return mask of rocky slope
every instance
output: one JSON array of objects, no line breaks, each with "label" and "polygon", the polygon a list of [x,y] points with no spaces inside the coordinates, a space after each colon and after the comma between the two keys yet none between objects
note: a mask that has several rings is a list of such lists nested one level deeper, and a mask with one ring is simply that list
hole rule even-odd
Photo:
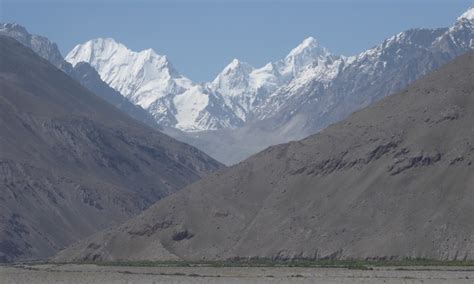
[{"label": "rocky slope", "polygon": [[180,259],[188,260],[221,259],[236,257],[305,258],[426,258],[446,260],[459,259],[474,259],[474,193],[472,185],[474,181],[474,130],[474,53],[470,52],[417,81],[399,93],[381,100],[312,136],[300,141],[271,147],[235,166],[214,174],[159,202],[145,212],[120,226],[103,231],[74,245],[58,254],[56,260],[157,260]]},{"label": "rocky slope", "polygon": [[0,212],[0,261],[9,261],[33,258],[43,258],[53,254],[59,249],[85,236],[135,215],[159,199],[173,192],[221,167],[219,163],[192,147],[179,142],[140,123],[121,112],[83,87],[64,73],[12,38],[0,35],[0,90]]}]

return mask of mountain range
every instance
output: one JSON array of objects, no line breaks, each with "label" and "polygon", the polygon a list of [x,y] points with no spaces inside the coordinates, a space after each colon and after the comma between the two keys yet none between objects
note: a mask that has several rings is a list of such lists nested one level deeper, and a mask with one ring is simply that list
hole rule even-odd
[{"label": "mountain range", "polygon": [[192,131],[213,130],[225,128],[234,128],[240,126],[251,117],[255,108],[268,95],[300,73],[317,58],[324,62],[330,55],[326,49],[319,46],[314,38],[308,38],[299,46],[290,52],[285,59],[274,63],[270,63],[261,68],[257,69],[244,62],[234,59],[216,78],[213,82],[196,84],[179,73],[172,65],[167,57],[156,54],[151,48],[137,53],[130,50],[122,44],[117,42],[110,38],[99,38],[77,46],[66,56],[66,60],[75,66],[80,62],[87,62],[97,70],[103,80],[134,103],[149,111],[160,125],[186,131]]},{"label": "mountain range", "polygon": [[273,146],[234,166],[215,173],[160,201],[143,213],[119,226],[98,233],[73,245],[56,256],[56,261],[97,261],[184,260],[188,261],[223,260],[238,258],[259,258],[283,260],[306,259],[403,259],[474,260],[474,194],[472,185],[474,181],[473,161],[474,157],[474,52],[469,52],[415,82],[398,93],[383,99],[314,135],[299,141]]},{"label": "mountain range", "polygon": [[474,8],[470,8],[458,18],[452,27],[435,29],[411,29],[388,38],[380,44],[357,55],[351,56],[333,55],[312,37],[307,38],[284,58],[257,68],[235,58],[212,82],[194,83],[176,70],[166,56],[158,55],[151,49],[135,52],[110,38],[92,40],[77,46],[67,54],[66,61],[74,65],[85,61],[96,69],[103,80],[133,103],[147,110],[168,134],[197,147],[226,164],[233,164],[271,145],[304,138],[346,117],[351,113],[401,89],[421,76],[462,54],[474,48]]}]

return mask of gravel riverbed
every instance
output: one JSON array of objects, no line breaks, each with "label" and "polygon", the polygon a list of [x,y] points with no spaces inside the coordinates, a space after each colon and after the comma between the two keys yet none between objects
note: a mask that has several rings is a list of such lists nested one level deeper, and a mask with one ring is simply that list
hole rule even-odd
[{"label": "gravel riverbed", "polygon": [[467,283],[474,283],[474,267],[375,267],[371,270],[358,270],[341,268],[261,267],[139,267],[115,266],[99,266],[91,264],[16,264],[0,266],[0,283],[102,283],[236,283],[366,283]]}]

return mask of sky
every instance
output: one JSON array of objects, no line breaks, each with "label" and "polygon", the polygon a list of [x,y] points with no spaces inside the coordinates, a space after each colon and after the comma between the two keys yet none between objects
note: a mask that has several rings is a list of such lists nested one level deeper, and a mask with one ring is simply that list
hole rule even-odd
[{"label": "sky", "polygon": [[97,37],[111,37],[135,51],[152,48],[159,54],[166,55],[180,73],[197,82],[212,80],[234,57],[258,67],[282,58],[305,38],[311,36],[335,54],[354,55],[379,43],[384,39],[409,28],[422,27],[430,28],[451,26],[456,18],[474,4],[474,0],[300,0],[281,0],[277,1],[263,0],[223,0],[219,1],[189,0],[159,1],[88,0],[0,0],[0,22],[15,22],[24,26],[32,33],[42,35],[57,43],[64,57],[76,45]]}]

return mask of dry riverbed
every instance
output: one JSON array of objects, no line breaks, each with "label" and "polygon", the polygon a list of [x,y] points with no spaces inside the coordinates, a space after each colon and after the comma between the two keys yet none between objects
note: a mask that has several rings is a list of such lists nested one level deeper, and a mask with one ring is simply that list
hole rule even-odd
[{"label": "dry riverbed", "polygon": [[99,266],[92,264],[17,264],[0,266],[0,283],[115,283],[262,283],[395,283],[474,283],[474,267],[374,267],[370,270],[364,270],[341,268],[285,267],[157,267]]}]

